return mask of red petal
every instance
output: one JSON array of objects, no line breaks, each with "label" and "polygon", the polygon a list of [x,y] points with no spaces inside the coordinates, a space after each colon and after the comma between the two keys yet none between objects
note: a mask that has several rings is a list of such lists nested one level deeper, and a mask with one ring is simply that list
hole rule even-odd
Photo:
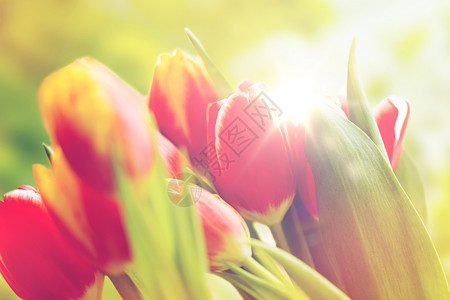
[{"label": "red petal", "polygon": [[27,299],[72,299],[80,297],[85,293],[89,286],[93,285],[95,281],[95,268],[81,257],[65,243],[51,219],[43,207],[42,202],[38,194],[30,189],[20,189],[5,195],[4,202],[0,202],[0,252],[1,256],[0,265],[0,271],[10,286],[19,297]]},{"label": "red petal", "polygon": [[387,97],[374,109],[374,115],[386,150],[393,170],[396,168],[401,152],[404,135],[409,117],[410,107],[407,101],[398,97]]}]

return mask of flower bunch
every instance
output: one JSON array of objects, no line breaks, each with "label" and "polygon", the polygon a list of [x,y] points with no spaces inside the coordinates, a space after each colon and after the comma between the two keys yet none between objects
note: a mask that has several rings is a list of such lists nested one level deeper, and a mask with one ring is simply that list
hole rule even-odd
[{"label": "flower bunch", "polygon": [[5,195],[0,207],[0,272],[17,295],[25,299],[100,299],[104,275],[108,276],[123,299],[210,299],[225,289],[237,299],[450,299],[447,281],[424,224],[426,213],[423,197],[407,187],[420,184],[419,177],[401,175],[414,165],[401,150],[410,110],[408,102],[398,97],[387,97],[371,112],[355,72],[353,49],[350,56],[346,97],[323,97],[315,103],[306,120],[288,119],[266,84],[243,80],[233,91],[191,32],[187,33],[202,60],[193,60],[180,50],[160,56],[147,97],[142,95],[93,58],[80,59],[48,76],[39,89],[39,106],[52,145],[45,147],[50,166],[34,165],[33,172],[37,188],[23,186]]}]

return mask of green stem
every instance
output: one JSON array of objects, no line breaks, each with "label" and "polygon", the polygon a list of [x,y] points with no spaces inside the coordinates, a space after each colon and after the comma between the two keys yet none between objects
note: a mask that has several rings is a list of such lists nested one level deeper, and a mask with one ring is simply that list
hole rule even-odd
[{"label": "green stem", "polygon": [[278,285],[282,285],[282,284],[276,277],[260,264],[252,257],[249,257],[243,264],[244,267],[254,274],[268,281]]},{"label": "green stem", "polygon": [[108,276],[116,289],[122,298],[124,300],[139,300],[143,299],[137,287],[126,273],[121,273],[123,274],[115,275],[108,275]]},{"label": "green stem", "polygon": [[[305,236],[299,216],[296,212],[295,205],[293,202],[293,209],[287,212],[291,215],[288,216],[292,218],[292,226],[295,231],[296,237],[297,239],[294,245],[291,244],[292,248],[293,248],[291,254],[293,254],[313,268],[315,268],[314,262],[307,242]],[[288,233],[289,235],[289,230]]]},{"label": "green stem", "polygon": [[284,233],[281,223],[275,223],[277,224],[270,225],[269,228],[270,228],[277,245],[277,246],[286,251],[290,253],[291,251]]}]

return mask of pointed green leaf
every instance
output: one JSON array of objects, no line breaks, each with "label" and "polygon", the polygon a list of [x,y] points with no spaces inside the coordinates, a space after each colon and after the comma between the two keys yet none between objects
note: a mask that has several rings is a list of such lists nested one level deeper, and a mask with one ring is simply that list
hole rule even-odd
[{"label": "pointed green leaf", "polygon": [[187,28],[185,28],[185,31],[189,40],[192,44],[197,54],[201,59],[207,71],[215,86],[217,92],[220,98],[226,98],[233,94],[234,92],[233,88],[229,84],[221,73],[217,68],[212,61],[201,43],[197,37]]},{"label": "pointed green leaf", "polygon": [[252,239],[252,246],[256,248],[264,250],[283,266],[290,276],[293,281],[312,299],[324,300],[329,299],[349,299],[346,295],[325,278],[309,266],[292,255],[280,249],[269,246],[257,240]]},{"label": "pointed green leaf", "polygon": [[427,214],[428,214],[424,188],[422,180],[418,170],[415,164],[407,152],[403,149],[397,166],[395,172],[396,176],[409,198],[418,212],[425,224],[427,224]]},{"label": "pointed green leaf", "polygon": [[296,207],[296,201],[294,201],[283,219],[282,223],[283,229],[287,238],[290,250],[290,253],[309,265],[310,267],[314,268],[314,264],[305,236]]},{"label": "pointed green leaf", "polygon": [[317,107],[312,111],[308,121],[305,148],[307,158],[313,171],[316,188],[319,216],[319,227],[323,243],[332,269],[336,270],[345,284],[345,290],[352,299],[450,299],[449,288],[438,257],[429,235],[416,211],[378,148],[363,131],[329,107]]},{"label": "pointed green leaf", "polygon": [[42,143],[43,148],[47,158],[50,164],[52,163],[52,156],[54,155],[54,151],[53,150],[50,146],[45,143]]},{"label": "pointed green leaf", "polygon": [[355,52],[356,44],[356,39],[354,38],[351,46],[348,63],[347,86],[347,102],[349,119],[370,137],[379,148],[383,155],[388,160],[387,154],[380,134],[375,120],[371,113],[368,102],[357,72]]}]

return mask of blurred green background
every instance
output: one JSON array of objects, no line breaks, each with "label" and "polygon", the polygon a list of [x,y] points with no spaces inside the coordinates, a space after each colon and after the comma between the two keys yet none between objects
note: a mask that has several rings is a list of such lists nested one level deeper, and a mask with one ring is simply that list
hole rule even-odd
[{"label": "blurred green background", "polygon": [[[390,1],[289,0],[237,1],[214,0],[210,1],[68,0],[0,0],[0,192],[4,193],[23,184],[34,184],[31,169],[32,163],[46,163],[40,142],[49,142],[43,128],[37,105],[37,88],[46,75],[82,56],[95,57],[144,94],[148,92],[155,63],[159,54],[180,48],[192,54],[192,49],[185,36],[183,28],[188,27],[200,38],[213,60],[234,85],[242,79],[263,80],[273,87],[283,85],[283,79],[299,83],[299,95],[303,94],[302,88],[321,93],[335,95],[343,91],[346,83],[346,65],[351,38],[357,36],[359,69],[369,99],[374,105],[388,94],[405,97],[411,104],[411,115],[405,140],[405,147],[416,161],[423,178],[430,209],[429,228],[447,273],[450,277],[450,21],[450,4],[446,1],[423,1],[415,3],[406,0]],[[0,299],[15,299],[3,282],[0,292]],[[111,293],[105,299],[115,298]]]}]

